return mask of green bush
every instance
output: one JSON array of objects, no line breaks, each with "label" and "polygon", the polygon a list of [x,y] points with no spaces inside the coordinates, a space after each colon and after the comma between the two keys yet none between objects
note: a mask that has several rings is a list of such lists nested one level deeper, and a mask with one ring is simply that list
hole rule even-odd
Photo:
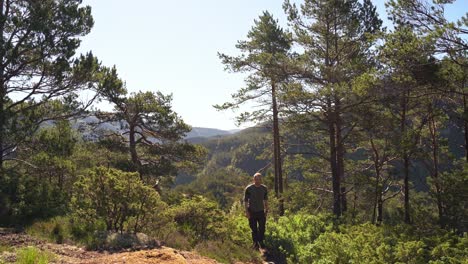
[{"label": "green bush", "polygon": [[431,264],[440,264],[444,263],[451,264],[468,263],[468,235],[465,233],[463,237],[449,236],[451,235],[440,236],[436,237],[438,244],[434,246],[430,252],[430,256],[431,260],[428,262]]},{"label": "green bush", "polygon": [[91,221],[78,218],[75,214],[70,220],[70,231],[72,239],[76,242],[80,244],[84,245],[89,249],[95,249],[99,248],[104,243],[105,239],[101,239],[101,237],[97,234],[103,233],[107,228],[107,227],[104,221],[100,219],[95,219]]},{"label": "green bush", "polygon": [[71,230],[70,217],[60,216],[59,217],[55,217],[48,220],[40,221],[36,222],[28,227],[26,228],[26,232],[30,235],[44,239],[50,242],[58,243],[60,244],[68,240],[72,239]]},{"label": "green bush", "polygon": [[120,232],[127,231],[138,232],[145,228],[150,222],[151,216],[164,211],[166,207],[165,203],[161,201],[158,193],[152,188],[146,185],[142,182],[138,173],[133,173],[125,172],[115,169],[102,167],[98,167],[89,171],[87,175],[81,176],[74,186],[74,190],[71,202],[73,212],[77,219],[91,225],[95,222],[101,220],[106,224],[106,229]]},{"label": "green bush", "polygon": [[34,247],[27,247],[25,248],[19,249],[17,252],[17,259],[16,263],[21,264],[46,264],[53,260],[54,257],[53,257],[52,253],[42,251]]},{"label": "green bush", "polygon": [[369,223],[357,225],[347,225],[333,226],[331,219],[321,216],[303,215],[299,215],[280,217],[277,222],[270,223],[267,228],[267,245],[271,252],[275,254],[277,259],[290,263],[465,263],[468,259],[468,239],[466,235],[461,237],[441,229],[434,228],[431,232],[422,231],[408,225],[388,226],[376,226]]},{"label": "green bush", "polygon": [[98,234],[103,232],[106,230],[106,226],[104,222],[97,219],[93,222],[85,221],[75,217],[65,216],[59,216],[61,217],[56,217],[46,220],[36,222],[26,228],[26,233],[32,236],[40,238],[53,243],[63,243],[68,241],[72,241],[78,244],[83,245],[90,249],[94,249],[98,248],[105,243],[105,238],[103,241]]},{"label": "green bush", "polygon": [[465,195],[468,193],[468,165],[465,161],[461,160],[457,166],[458,168],[449,173],[443,173],[441,176],[442,193],[441,197],[444,208],[444,216],[442,220],[443,224],[450,228],[456,229],[460,232],[466,232],[468,229],[468,225],[466,219],[468,219],[468,203]]},{"label": "green bush", "polygon": [[28,224],[37,219],[42,219],[61,214],[66,211],[66,205],[68,204],[65,193],[58,188],[54,184],[44,180],[41,175],[31,174],[22,170],[10,170],[3,173],[0,178],[0,225],[11,226],[20,226]]},{"label": "green bush", "polygon": [[175,222],[179,231],[184,235],[188,236],[190,242],[193,246],[202,241],[219,238],[220,237],[226,237],[227,230],[225,225],[226,219],[225,213],[219,209],[216,202],[210,201],[202,196],[194,196],[189,199],[184,199],[180,204],[175,206],[171,209],[173,213]]},{"label": "green bush", "polygon": [[301,214],[282,216],[276,221],[267,221],[266,238],[266,244],[269,249],[269,253],[273,255],[278,259],[286,260],[293,263],[297,263],[307,257],[308,251],[310,250],[309,245],[321,234],[332,227],[326,223],[329,216],[323,215],[313,216],[315,215]]}]

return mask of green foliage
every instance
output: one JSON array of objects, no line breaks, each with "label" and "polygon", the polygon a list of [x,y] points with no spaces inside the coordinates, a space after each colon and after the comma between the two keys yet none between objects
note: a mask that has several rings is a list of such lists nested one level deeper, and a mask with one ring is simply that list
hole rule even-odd
[{"label": "green foliage", "polygon": [[[211,225],[216,226],[215,235],[209,236],[207,240],[201,240],[195,245],[194,249],[201,254],[215,259],[223,263],[234,263],[238,261],[257,263],[263,263],[258,252],[251,249],[251,233],[248,221],[244,214],[244,208],[239,202],[235,202],[228,214],[223,214],[224,217],[215,219],[215,223],[212,222]],[[184,225],[182,228],[181,234],[186,234]]]},{"label": "green foliage", "polygon": [[76,178],[77,165],[73,159],[73,155],[78,141],[76,133],[72,129],[69,121],[60,121],[51,126],[40,130],[31,138],[27,140],[28,147],[24,147],[17,151],[17,158],[23,162],[15,166],[11,163],[6,164],[0,179],[3,183],[0,189],[8,198],[2,205],[5,210],[0,210],[0,214],[7,213],[1,218],[4,220],[10,218],[10,222],[16,222],[17,224],[30,222],[37,218],[44,218],[67,213],[70,190],[72,185]]},{"label": "green foliage", "polygon": [[[2,82],[0,89],[0,161],[4,160],[4,153],[9,152],[27,139],[39,128],[40,124],[46,121],[76,114],[86,106],[77,102],[77,93],[94,86],[95,82],[93,78],[97,65],[86,63],[92,54],[75,58],[75,53],[80,44],[79,38],[89,33],[94,23],[89,6],[81,6],[81,0],[61,1],[46,0],[33,2],[23,1],[11,1],[1,14],[4,18],[0,23],[2,39],[1,46],[1,58],[4,64],[1,70]],[[57,107],[57,102],[61,102],[62,107]]]},{"label": "green foliage", "polygon": [[242,194],[245,187],[243,184],[247,184],[251,178],[239,169],[234,169],[231,167],[226,168],[221,168],[209,174],[201,172],[193,182],[185,186],[177,186],[176,191],[188,194],[199,194],[217,202],[219,207],[224,210],[229,209],[235,201],[239,199]]},{"label": "green foliage", "polygon": [[[270,121],[271,99],[277,99],[284,129],[282,134],[284,171],[287,181],[284,197],[286,216],[278,217],[279,200],[271,195],[266,242],[270,253],[279,260],[294,263],[465,263],[468,258],[468,240],[466,235],[468,166],[464,160],[454,162],[461,154],[459,130],[466,125],[468,113],[466,105],[467,49],[465,34],[466,18],[452,24],[444,18],[442,0],[430,4],[423,1],[389,1],[390,13],[397,26],[389,33],[380,32],[381,23],[370,0],[358,1],[305,0],[299,9],[287,0],[284,5],[290,28],[283,30],[269,12],[265,12],[256,20],[245,41],[238,41],[239,56],[219,55],[228,70],[249,73],[245,86],[232,95],[232,101],[216,107],[220,109],[236,108],[249,100],[258,103],[258,111],[240,114],[237,121]],[[201,147],[182,142],[183,135],[191,128],[171,109],[172,96],[149,92],[128,93],[115,68],[104,68],[91,53],[74,58],[80,36],[88,33],[93,23],[89,7],[80,7],[81,0],[10,1],[11,7],[0,24],[4,40],[1,55],[4,63],[0,96],[0,224],[20,226],[28,225],[27,233],[57,243],[72,241],[90,248],[134,246],[145,240],[139,230],[180,249],[194,249],[221,262],[260,262],[259,253],[249,249],[251,238],[247,219],[243,216],[242,191],[253,173],[264,167],[265,183],[272,186],[270,163],[271,151],[267,128],[252,128],[239,134],[204,142]],[[77,101],[80,89],[90,89],[115,106],[115,113],[97,113],[101,120],[122,122],[126,135],[104,135],[99,142],[81,142],[67,119],[84,109]],[[48,262],[51,256],[33,247],[18,251],[19,263]],[[339,219],[320,214],[335,206],[332,193],[346,191],[347,212],[338,212]],[[191,184],[170,190],[163,189],[178,172],[193,174],[202,169]],[[375,207],[380,198],[383,221],[378,227],[367,222],[376,218]],[[402,181],[402,159],[410,160],[409,185]],[[404,218],[411,212],[412,226],[400,225]],[[331,182],[338,179],[343,189],[331,190]],[[13,249],[7,245],[0,245],[0,251]],[[407,209],[403,205],[404,198],[410,198]],[[297,53],[291,54],[292,45],[297,45]],[[400,196],[403,184],[406,189],[405,197]],[[13,99],[24,93],[27,98]],[[162,193],[165,204],[155,189]],[[441,55],[433,50],[448,52]]]},{"label": "green foliage", "polygon": [[32,236],[54,243],[68,243],[72,242],[81,245],[85,246],[90,249],[96,249],[101,247],[105,243],[105,239],[98,235],[106,232],[106,225],[104,221],[100,220],[96,220],[91,223],[90,222],[86,222],[79,218],[70,216],[59,216],[47,220],[37,221],[26,228],[26,233]]},{"label": "green foliage", "polygon": [[267,242],[270,249],[279,249],[275,254],[291,263],[445,263],[462,263],[468,256],[466,250],[466,236],[460,237],[446,231],[437,228],[431,233],[424,233],[409,226],[376,226],[369,223],[357,225],[346,225],[334,226],[330,218],[321,216],[303,215],[295,215],[280,218],[277,222],[269,223]]},{"label": "green foliage", "polygon": [[200,143],[202,145],[207,148],[209,152],[208,157],[208,161],[205,163],[202,174],[207,175],[215,174],[221,168],[225,169],[226,168],[237,168],[242,170],[249,175],[252,175],[259,170],[259,168],[265,167],[270,161],[270,156],[266,157],[262,157],[262,154],[268,149],[271,144],[271,139],[267,137],[268,130],[264,128],[249,128],[235,134],[220,138],[208,140]]},{"label": "green foliage", "polygon": [[[181,141],[184,135],[192,129],[171,109],[172,95],[165,95],[160,92],[142,92],[127,94],[122,82],[119,82],[119,93],[114,90],[100,90],[101,95],[113,104],[115,112],[109,113],[100,113],[96,116],[103,121],[109,122],[113,121],[120,122],[124,121],[126,125],[122,127],[125,131],[122,135],[111,137],[117,146],[123,146],[117,149],[130,155],[130,159],[123,164],[131,164],[129,171],[137,171],[148,184],[159,184],[159,177],[164,176],[175,175],[178,169],[193,166],[203,158],[205,153],[202,148]],[[103,146],[116,150],[115,146],[103,142]],[[104,141],[110,140],[105,136]],[[118,78],[115,72],[114,78]]]},{"label": "green foliage", "polygon": [[304,155],[291,155],[286,157],[284,163],[285,172],[288,176],[288,187],[286,188],[284,196],[286,201],[285,206],[287,211],[291,213],[299,212],[312,214],[322,210],[321,209],[323,204],[331,204],[331,193],[327,193],[329,183],[323,179],[324,163],[319,157],[308,157]]},{"label": "green foliage", "polygon": [[58,188],[49,182],[37,177],[40,175],[34,175],[20,171],[16,171],[8,170],[3,173],[1,190],[2,189],[3,202],[1,206],[3,215],[1,219],[2,224],[11,225],[21,225],[29,223],[35,219],[53,216],[64,212],[67,206],[63,202],[66,198],[66,194],[61,192]]},{"label": "green foliage", "polygon": [[277,221],[269,221],[267,225],[266,242],[271,254],[276,256],[278,258],[286,260],[292,263],[311,263],[307,261],[308,260],[307,255],[310,249],[310,246],[318,236],[330,228],[325,221],[330,216],[325,216],[323,215],[317,216],[301,213],[292,215],[280,217]]},{"label": "green foliage", "polygon": [[31,225],[26,228],[26,233],[35,237],[38,237],[47,241],[60,244],[66,241],[72,239],[70,218],[66,217],[55,217],[48,220],[38,221]]},{"label": "green foliage", "polygon": [[247,35],[247,40],[238,42],[236,46],[243,54],[235,57],[222,54],[218,54],[226,68],[235,72],[245,72],[250,73],[249,77],[245,79],[246,83],[246,87],[240,89],[232,95],[233,102],[227,102],[221,105],[214,106],[219,110],[236,109],[241,105],[249,101],[253,101],[257,103],[259,109],[252,112],[247,112],[240,114],[237,118],[238,123],[250,121],[259,122],[268,120],[271,115],[271,108],[277,108],[276,103],[277,97],[275,89],[279,90],[280,84],[287,78],[284,69],[288,62],[288,53],[292,44],[291,34],[279,27],[278,23],[267,10],[258,19],[254,21],[254,25]]},{"label": "green foliage", "polygon": [[264,263],[259,253],[255,251],[251,250],[246,250],[246,248],[238,245],[230,241],[221,241],[205,241],[199,244],[195,248],[195,250],[202,255],[212,258],[222,263],[236,263],[240,261],[244,262],[253,263]]},{"label": "green foliage", "polygon": [[93,250],[98,249],[105,241],[105,239],[98,235],[106,232],[107,227],[106,224],[103,220],[97,219],[92,220],[94,221],[88,222],[76,216],[72,216],[70,219],[70,223],[71,227],[68,229],[70,230],[72,239],[79,244],[86,246],[86,248]]},{"label": "green foliage", "polygon": [[443,223],[448,225],[448,227],[458,230],[467,230],[467,226],[466,219],[468,219],[468,209],[466,195],[468,192],[468,163],[461,161],[460,165],[451,172],[444,173],[441,177],[442,195],[442,199],[444,207],[444,213],[445,219],[441,219]]},{"label": "green foliage", "polygon": [[124,231],[131,231],[136,232],[148,224],[146,215],[156,212],[164,211],[165,204],[161,201],[157,192],[153,189],[143,184],[138,173],[129,173],[110,168],[98,167],[86,173],[88,175],[82,175],[75,184],[73,196],[71,201],[74,214],[80,219],[86,223],[93,223],[97,220],[103,220],[106,224],[107,230]]},{"label": "green foliage", "polygon": [[225,220],[225,214],[220,210],[215,202],[210,201],[202,196],[197,195],[187,199],[182,200],[181,204],[175,206],[171,208],[174,215],[174,221],[177,223],[179,230],[191,240],[191,244],[194,245],[205,240],[215,239],[219,237],[224,237],[227,230],[223,223]]},{"label": "green foliage", "polygon": [[26,248],[22,248],[17,251],[17,259],[16,263],[21,264],[46,264],[52,261],[54,258],[53,254],[48,252],[41,251],[41,250],[34,247],[24,247]]}]

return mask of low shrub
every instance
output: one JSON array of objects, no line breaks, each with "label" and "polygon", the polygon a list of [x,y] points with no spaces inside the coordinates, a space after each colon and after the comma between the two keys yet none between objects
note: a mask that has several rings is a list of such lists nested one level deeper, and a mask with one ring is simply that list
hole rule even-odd
[{"label": "low shrub", "polygon": [[182,250],[190,250],[192,249],[192,245],[189,238],[185,235],[179,232],[180,231],[173,230],[172,232],[168,233],[167,234],[166,239],[163,240],[166,246]]},{"label": "low shrub", "polygon": [[224,212],[220,210],[215,202],[209,200],[202,196],[192,196],[190,199],[185,199],[178,205],[174,206],[171,208],[178,231],[182,234],[188,237],[191,245],[194,246],[200,242],[208,240],[216,239],[220,237],[225,237],[227,230],[224,224],[226,217]]},{"label": "low shrub", "polygon": [[333,224],[329,215],[322,215],[296,214],[281,217],[275,221],[267,221],[266,238],[266,244],[269,249],[269,253],[276,259],[282,260],[284,262],[288,261],[293,263],[297,263],[306,255],[310,245],[323,233],[331,229]]},{"label": "low shrub", "polygon": [[468,239],[466,235],[460,236],[442,229],[435,228],[430,232],[419,230],[415,227],[406,225],[386,226],[377,226],[367,223],[356,225],[342,225],[336,226],[329,217],[297,214],[299,215],[280,217],[277,222],[271,222],[267,228],[266,244],[269,250],[278,262],[299,263],[432,263],[461,263],[465,263],[468,258]]},{"label": "low shrub", "polygon": [[196,245],[195,250],[202,255],[216,260],[222,263],[234,263],[239,261],[243,262],[254,263],[263,263],[259,252],[251,249],[247,249],[234,243],[230,241],[225,241],[213,240],[211,241],[205,241],[200,243]]},{"label": "low shrub", "polygon": [[17,251],[17,259],[16,263],[19,264],[46,264],[53,260],[54,259],[54,255],[50,252],[42,251],[41,250],[34,247],[25,247],[27,248],[22,248]]},{"label": "low shrub", "polygon": [[71,207],[75,216],[83,221],[93,224],[97,220],[104,222],[108,231],[131,232],[139,232],[149,224],[148,218],[166,210],[167,206],[160,198],[155,189],[146,185],[142,182],[138,173],[126,172],[111,168],[101,167],[97,167],[86,172],[86,175],[81,175],[78,180],[74,185],[74,191],[71,201]]},{"label": "low shrub", "polygon": [[39,221],[34,223],[26,228],[26,233],[33,236],[55,243],[59,243],[59,244],[63,243],[67,240],[72,240],[70,226],[70,217],[60,216],[59,217],[55,217],[48,220]]},{"label": "low shrub", "polygon": [[26,228],[26,233],[32,236],[54,243],[60,243],[73,242],[85,246],[90,249],[94,249],[98,248],[105,243],[105,240],[101,240],[98,233],[107,230],[104,222],[98,220],[91,222],[68,216],[60,216],[45,220],[36,222]]}]

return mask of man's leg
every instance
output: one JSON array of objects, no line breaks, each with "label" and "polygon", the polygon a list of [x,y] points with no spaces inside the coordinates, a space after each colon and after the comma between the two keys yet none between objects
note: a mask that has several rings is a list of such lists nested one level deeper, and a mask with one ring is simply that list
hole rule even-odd
[{"label": "man's leg", "polygon": [[264,242],[264,238],[266,221],[266,217],[264,212],[261,212],[258,219],[259,225],[258,229],[258,234],[257,238],[261,248],[263,248],[265,247]]},{"label": "man's leg", "polygon": [[257,220],[258,220],[252,212],[250,215],[249,221],[249,225],[251,229],[252,233],[253,248],[254,247],[258,247],[258,235]]}]

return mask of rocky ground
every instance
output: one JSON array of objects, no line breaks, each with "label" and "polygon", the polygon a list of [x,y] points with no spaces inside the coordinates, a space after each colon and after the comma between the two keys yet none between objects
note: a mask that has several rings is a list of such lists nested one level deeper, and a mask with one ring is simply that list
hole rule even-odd
[{"label": "rocky ground", "polygon": [[130,263],[134,264],[153,263],[178,264],[214,264],[218,261],[201,256],[194,252],[182,251],[162,246],[158,246],[154,248],[131,251],[108,252],[106,251],[89,251],[76,246],[64,244],[55,244],[46,242],[23,233],[15,233],[10,230],[0,229],[0,263],[14,263],[16,259],[15,249],[21,248],[29,246],[33,246],[44,251],[52,252],[55,256],[51,263],[66,263],[74,264],[78,263],[89,264],[105,264]]}]

